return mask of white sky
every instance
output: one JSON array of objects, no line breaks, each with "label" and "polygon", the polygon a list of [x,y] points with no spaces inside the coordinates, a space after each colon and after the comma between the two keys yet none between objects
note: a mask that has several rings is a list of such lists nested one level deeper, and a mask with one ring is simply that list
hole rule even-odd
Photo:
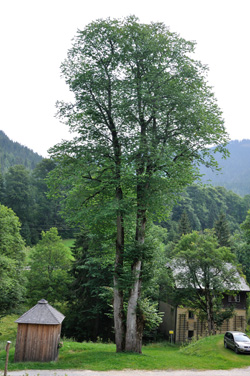
[{"label": "white sky", "polygon": [[159,21],[164,23],[187,40],[197,41],[196,58],[208,65],[210,70],[208,78],[224,116],[226,127],[231,139],[250,139],[249,104],[250,72],[250,0],[127,0],[123,1],[113,0],[1,0],[0,5],[0,46],[1,50],[0,69],[0,129],[4,131],[9,138],[26,146],[46,157],[48,148],[61,141],[70,137],[67,128],[54,117],[56,100],[69,99],[70,95],[67,87],[60,75],[60,64],[65,58],[73,37],[78,29],[82,29],[90,22],[98,18],[118,18],[134,14],[143,22]]}]

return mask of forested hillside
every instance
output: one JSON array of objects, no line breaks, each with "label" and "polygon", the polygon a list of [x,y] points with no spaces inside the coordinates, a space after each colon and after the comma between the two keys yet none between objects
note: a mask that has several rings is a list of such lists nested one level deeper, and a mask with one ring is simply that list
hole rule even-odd
[{"label": "forested hillside", "polygon": [[250,193],[250,140],[246,140],[238,141],[237,140],[229,142],[228,149],[231,155],[226,159],[221,159],[221,157],[216,155],[216,158],[222,170],[218,173],[212,171],[203,166],[200,169],[201,173],[206,175],[202,179],[203,182],[210,182],[214,186],[223,186],[229,190],[231,190],[241,196],[243,196]]},{"label": "forested hillside", "polygon": [[42,158],[43,157],[34,152],[30,149],[20,144],[9,139],[3,131],[0,131],[0,158],[1,172],[4,173],[11,167],[15,165],[21,165],[25,166],[28,170],[33,170],[38,162],[41,162]]},{"label": "forested hillside", "polygon": [[245,219],[250,206],[250,195],[246,195],[242,197],[223,187],[217,187],[193,185],[188,187],[182,195],[178,203],[174,206],[169,219],[161,224],[168,229],[168,240],[176,240],[183,231],[183,225],[184,221],[188,221],[189,229],[198,231],[208,229],[212,229],[222,213],[225,215],[231,234],[240,229],[240,225]]},{"label": "forested hillside", "polygon": [[32,245],[36,244],[40,237],[42,231],[46,231],[53,227],[57,228],[60,235],[64,237],[73,236],[60,215],[60,204],[57,199],[52,200],[47,197],[47,193],[48,189],[46,179],[49,173],[55,166],[54,162],[49,159],[43,159],[35,167],[32,171],[21,164],[12,166],[3,174],[0,173],[0,204],[4,205],[12,209],[19,219],[21,224],[21,234],[27,245]]}]

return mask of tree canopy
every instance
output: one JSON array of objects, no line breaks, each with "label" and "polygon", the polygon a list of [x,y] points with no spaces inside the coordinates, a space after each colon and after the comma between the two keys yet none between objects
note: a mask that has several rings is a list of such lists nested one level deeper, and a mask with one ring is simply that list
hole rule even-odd
[{"label": "tree canopy", "polygon": [[42,231],[42,239],[38,242],[36,246],[32,248],[30,256],[30,269],[28,273],[28,295],[29,301],[33,304],[42,298],[44,298],[52,303],[59,303],[64,301],[67,294],[70,277],[67,271],[70,269],[72,257],[70,250],[63,243],[56,228],[52,228],[46,232]]},{"label": "tree canopy", "polygon": [[20,224],[18,218],[12,210],[0,204],[0,315],[6,314],[16,307],[23,301],[25,289],[25,285],[22,273],[24,265],[24,242],[20,234]]},{"label": "tree canopy", "polygon": [[[194,42],[189,42],[172,32],[162,23],[142,24],[136,17],[132,16],[121,20],[98,20],[90,24],[75,37],[67,58],[62,64],[62,73],[75,98],[73,103],[57,102],[58,118],[67,124],[76,135],[72,141],[65,141],[51,149],[51,155],[56,163],[56,168],[51,172],[50,185],[52,193],[61,196],[64,210],[71,223],[83,225],[91,231],[98,226],[100,231],[113,242],[115,250],[114,281],[114,319],[117,351],[141,351],[142,334],[141,315],[138,304],[143,284],[143,263],[150,251],[145,242],[147,230],[151,221],[165,209],[169,209],[180,191],[197,177],[198,172],[194,165],[201,163],[216,167],[213,153],[219,151],[226,155],[225,145],[227,138],[220,109],[206,80],[206,67],[191,57],[195,47]],[[124,270],[128,271],[130,283],[124,286]],[[208,148],[213,143],[214,149]],[[126,311],[124,303],[126,297]]]},{"label": "tree canopy", "polygon": [[218,327],[224,320],[232,315],[232,310],[222,310],[222,304],[223,294],[229,291],[236,291],[239,286],[239,276],[235,264],[236,258],[229,248],[219,246],[218,240],[215,235],[211,230],[207,230],[203,233],[194,232],[182,236],[174,251],[174,258],[170,263],[177,286],[182,294],[182,300],[187,306],[196,310],[201,317],[205,318],[208,324],[208,330],[209,334],[215,333],[217,323]]}]

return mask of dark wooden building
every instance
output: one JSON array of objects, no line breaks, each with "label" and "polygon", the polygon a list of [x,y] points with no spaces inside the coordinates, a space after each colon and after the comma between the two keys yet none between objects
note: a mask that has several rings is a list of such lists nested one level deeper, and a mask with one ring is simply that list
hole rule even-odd
[{"label": "dark wooden building", "polygon": [[[170,338],[170,332],[173,333],[173,340],[177,343],[183,343],[192,339],[193,337],[198,339],[199,337],[206,336],[208,332],[206,321],[201,321],[195,312],[189,307],[183,306],[181,301],[179,305],[177,304],[173,305],[171,301],[161,302],[160,303],[159,311],[164,313],[163,317],[163,321],[160,326],[160,330],[166,338]],[[242,275],[238,274],[238,280],[237,291],[236,289],[224,294],[224,297],[222,301],[222,309],[233,306],[234,310],[234,315],[229,319],[225,320],[219,328],[215,328],[217,333],[224,333],[227,331],[241,331],[245,332],[247,321],[247,296],[250,292],[250,288]],[[179,285],[175,287],[180,289],[184,287]],[[176,271],[178,269],[174,269],[173,276]]]},{"label": "dark wooden building", "polygon": [[46,300],[42,299],[37,304],[15,321],[18,325],[14,362],[29,361],[39,361],[43,362],[54,361],[58,358],[58,347],[60,339],[62,320],[63,322],[65,316],[50,305]]}]

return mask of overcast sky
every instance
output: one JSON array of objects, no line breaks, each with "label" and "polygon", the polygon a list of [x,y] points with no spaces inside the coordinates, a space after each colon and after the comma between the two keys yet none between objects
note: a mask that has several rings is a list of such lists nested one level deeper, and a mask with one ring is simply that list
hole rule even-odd
[{"label": "overcast sky", "polygon": [[118,18],[134,14],[143,22],[159,21],[165,23],[173,31],[188,40],[195,40],[197,44],[195,57],[208,65],[210,70],[208,78],[224,116],[226,127],[231,139],[250,139],[249,102],[250,74],[250,54],[249,50],[250,36],[250,0],[123,0],[3,0],[0,5],[0,35],[1,55],[0,64],[1,122],[0,129],[4,131],[9,138],[26,146],[45,157],[49,148],[62,140],[70,137],[67,128],[54,117],[56,100],[68,100],[70,96],[68,89],[60,75],[60,64],[65,58],[73,37],[78,29],[82,29],[90,22],[98,18]]}]

